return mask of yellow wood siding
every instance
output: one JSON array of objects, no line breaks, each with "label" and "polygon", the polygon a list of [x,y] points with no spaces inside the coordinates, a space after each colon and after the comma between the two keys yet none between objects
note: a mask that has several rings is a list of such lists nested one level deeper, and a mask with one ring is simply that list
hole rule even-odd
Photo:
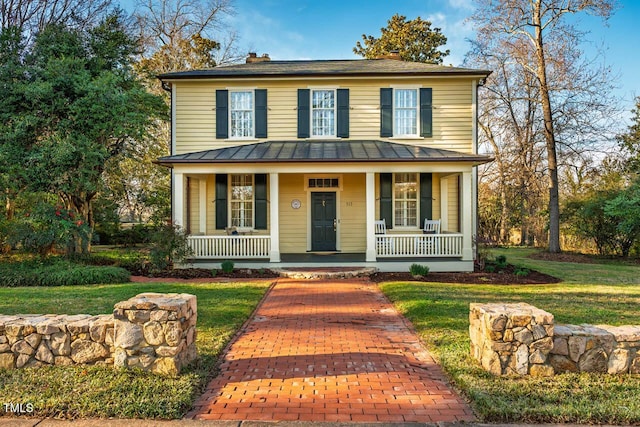
[{"label": "yellow wood siding", "polygon": [[[176,143],[176,154],[199,151],[257,142],[258,140],[246,141],[215,139],[215,91],[219,89],[266,88],[268,101],[268,140],[297,140],[297,89],[319,87],[346,88],[350,90],[350,139],[380,139],[403,143],[468,152],[472,151],[473,124],[472,107],[472,78],[441,78],[395,79],[366,79],[278,80],[252,79],[248,81],[221,80],[217,81],[175,81],[176,91],[175,133]],[[398,86],[407,87],[429,87],[433,89],[433,138],[395,139],[380,138],[380,88]]]},{"label": "yellow wood siding", "polygon": [[340,247],[342,252],[347,253],[354,253],[365,252],[366,248],[366,194],[365,190],[366,184],[365,174],[345,174],[343,177],[343,188],[340,195],[340,209],[339,213],[340,221]]},{"label": "yellow wood siding", "polygon": [[214,202],[215,198],[215,175],[207,175],[207,202],[208,206],[207,213],[207,230],[206,234],[211,235],[215,233],[215,206]]},{"label": "yellow wood siding", "polygon": [[[308,206],[306,194],[304,187],[304,174],[280,174],[279,179],[279,202],[280,224],[280,249],[281,253],[305,253],[307,250],[307,224]],[[301,207],[297,209],[292,208],[291,203],[292,199],[297,199],[301,201]]]},{"label": "yellow wood siding", "polygon": [[188,191],[190,201],[189,218],[189,227],[191,234],[196,235],[201,234],[199,230],[200,223],[199,218],[199,212],[200,207],[199,198],[199,179],[195,178],[189,178]]},{"label": "yellow wood siding", "polygon": [[458,200],[459,196],[458,189],[458,183],[459,177],[453,176],[448,181],[448,217],[449,226],[447,231],[454,232],[459,232],[458,221],[458,215],[459,209]]}]

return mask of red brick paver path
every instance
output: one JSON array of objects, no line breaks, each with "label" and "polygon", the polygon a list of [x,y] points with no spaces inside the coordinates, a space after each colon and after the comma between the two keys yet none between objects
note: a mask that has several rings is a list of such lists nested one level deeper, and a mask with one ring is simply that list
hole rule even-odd
[{"label": "red brick paver path", "polygon": [[474,420],[473,413],[460,397],[447,386],[441,369],[420,344],[418,338],[375,285],[364,281],[301,281],[281,279],[269,293],[245,329],[225,354],[220,373],[210,384],[187,417],[199,419],[232,420],[274,420],[380,422],[425,422]]}]

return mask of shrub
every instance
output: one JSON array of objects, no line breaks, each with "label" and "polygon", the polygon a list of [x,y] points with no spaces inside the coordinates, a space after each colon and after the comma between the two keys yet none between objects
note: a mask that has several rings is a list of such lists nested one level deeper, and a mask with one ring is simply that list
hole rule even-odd
[{"label": "shrub", "polygon": [[488,273],[494,273],[496,270],[496,266],[492,264],[486,264],[484,268],[484,271]]},{"label": "shrub", "polygon": [[228,260],[221,262],[221,268],[223,272],[228,274],[233,272],[234,268],[234,264],[233,261]]},{"label": "shrub", "polygon": [[187,235],[184,230],[179,227],[172,224],[163,225],[157,226],[151,237],[151,249],[149,255],[149,260],[154,270],[163,270],[172,266],[174,263],[182,261],[193,253],[188,243]]},{"label": "shrub", "polygon": [[214,269],[211,270],[211,277],[216,277],[218,273],[218,270],[214,268]]},{"label": "shrub", "polygon": [[497,255],[495,259],[495,264],[498,269],[502,269],[506,268],[507,264],[507,259],[505,255]]},{"label": "shrub", "polygon": [[130,281],[130,273],[122,268],[110,266],[97,266],[83,265],[61,260],[53,260],[43,261],[32,261],[4,263],[0,264],[0,287],[37,286],[65,286],[97,284],[126,283]]},{"label": "shrub", "polygon": [[416,264],[412,264],[409,269],[410,274],[413,276],[424,276],[428,275],[429,271],[430,270],[428,266],[424,265]]},{"label": "shrub", "polygon": [[36,253],[44,257],[58,249],[63,249],[68,253],[81,252],[81,248],[87,249],[91,230],[75,210],[69,210],[59,205],[54,206],[44,202],[35,205],[31,211],[25,213],[23,217],[14,221],[5,237],[7,243],[13,246],[19,245],[28,252]]},{"label": "shrub", "polygon": [[515,270],[514,274],[519,277],[525,277],[529,275],[530,274],[530,270],[526,268],[522,267],[520,267]]}]

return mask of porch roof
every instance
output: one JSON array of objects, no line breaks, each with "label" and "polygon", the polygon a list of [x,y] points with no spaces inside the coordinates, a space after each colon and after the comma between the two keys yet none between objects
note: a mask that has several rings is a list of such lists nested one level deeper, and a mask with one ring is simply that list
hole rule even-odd
[{"label": "porch roof", "polygon": [[334,162],[469,162],[475,164],[481,164],[493,161],[491,157],[484,155],[464,153],[448,150],[374,140],[322,141],[270,141],[182,154],[162,157],[155,162],[167,166],[178,164],[227,163],[316,162],[314,163]]}]

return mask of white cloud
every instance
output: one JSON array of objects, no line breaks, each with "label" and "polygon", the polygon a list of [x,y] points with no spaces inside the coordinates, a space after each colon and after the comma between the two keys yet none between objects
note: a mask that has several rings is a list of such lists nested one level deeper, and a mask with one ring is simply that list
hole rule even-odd
[{"label": "white cloud", "polygon": [[432,22],[432,28],[440,28],[442,32],[447,38],[447,42],[444,48],[450,50],[450,55],[444,58],[444,63],[458,66],[462,64],[465,55],[469,49],[468,39],[473,37],[473,26],[464,18],[456,17],[440,12],[436,12],[428,15],[425,19]]},{"label": "white cloud", "polygon": [[242,49],[254,51],[260,55],[266,52],[273,59],[298,59],[299,55],[298,51],[300,46],[305,45],[305,36],[301,33],[289,30],[283,23],[271,17],[265,15],[255,10],[244,9],[230,20],[231,25],[236,29],[241,36],[240,44]]}]

